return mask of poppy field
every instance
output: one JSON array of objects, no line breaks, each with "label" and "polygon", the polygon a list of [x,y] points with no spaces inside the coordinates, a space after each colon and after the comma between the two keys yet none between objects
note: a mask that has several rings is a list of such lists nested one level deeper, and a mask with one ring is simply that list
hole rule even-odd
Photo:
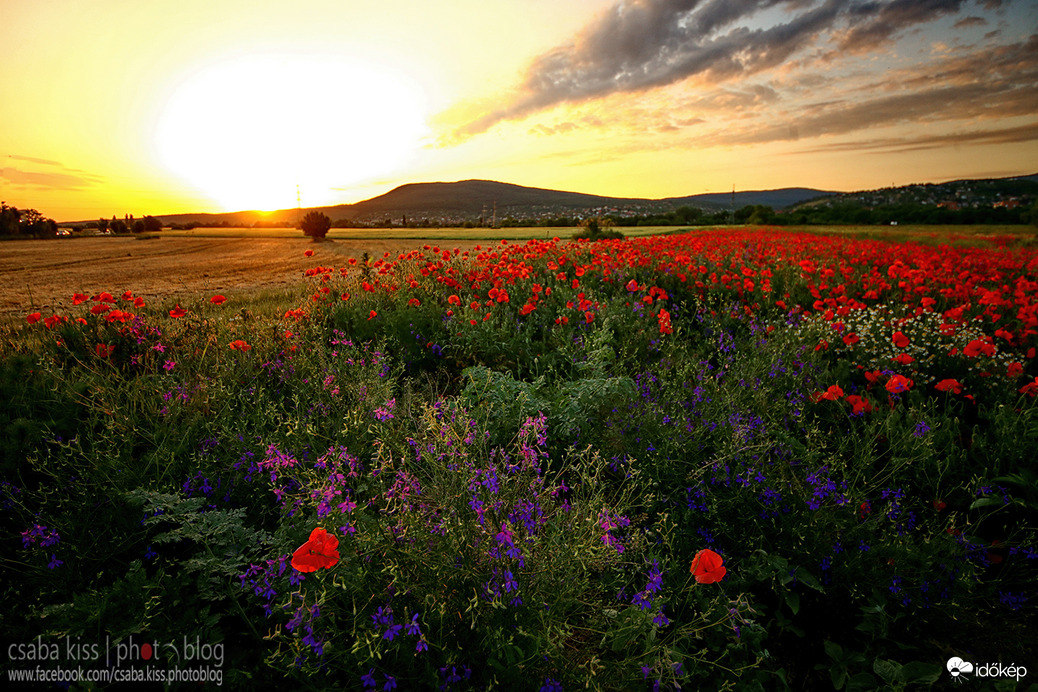
[{"label": "poppy field", "polygon": [[[0,627],[5,642],[148,642],[150,669],[180,665],[185,654],[164,642],[221,644],[222,683],[232,687],[385,690],[940,689],[953,683],[949,660],[1038,669],[1038,469],[1038,248],[1017,242],[917,243],[740,227],[594,243],[552,239],[500,240],[466,249],[425,244],[409,251],[345,259],[317,243],[300,253],[308,265],[292,301],[262,309],[220,289],[166,303],[110,285],[69,295],[70,311],[29,310],[0,336],[0,516],[5,544],[0,571]],[[16,660],[8,653],[5,669],[62,663]],[[989,682],[1007,690],[1028,679],[1019,675]],[[87,667],[112,665],[100,654]]]}]

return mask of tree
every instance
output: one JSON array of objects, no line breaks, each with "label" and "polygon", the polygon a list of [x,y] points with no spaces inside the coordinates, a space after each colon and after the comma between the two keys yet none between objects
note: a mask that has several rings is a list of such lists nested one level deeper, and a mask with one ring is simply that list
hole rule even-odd
[{"label": "tree", "polygon": [[20,224],[21,212],[16,208],[8,206],[5,202],[0,202],[0,235],[17,235],[20,231]]},{"label": "tree", "polygon": [[592,241],[608,239],[624,239],[623,234],[613,229],[613,223],[612,219],[605,217],[594,217],[582,220],[580,224],[582,230],[574,235],[574,239],[582,239],[586,238]]},{"label": "tree", "polygon": [[154,217],[152,216],[145,216],[143,220],[144,230],[150,233],[162,231],[162,222]]},{"label": "tree", "polygon": [[323,240],[331,226],[331,221],[329,217],[322,213],[314,211],[310,211],[301,220],[300,227],[303,231],[305,235],[310,236],[314,242],[319,242]]},{"label": "tree", "polygon": [[6,205],[6,203],[0,202],[0,235],[31,235],[35,238],[44,238],[55,237],[57,230],[57,225],[55,221],[44,217],[41,213],[34,209],[26,209],[20,210]]}]

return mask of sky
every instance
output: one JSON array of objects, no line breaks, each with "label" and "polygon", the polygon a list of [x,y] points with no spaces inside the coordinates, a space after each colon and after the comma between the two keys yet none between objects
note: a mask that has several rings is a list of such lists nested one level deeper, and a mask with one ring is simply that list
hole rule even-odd
[{"label": "sky", "polygon": [[0,199],[17,208],[33,208],[58,221],[195,212],[282,209],[358,202],[406,183],[482,179],[609,196],[659,198],[714,192],[802,187],[847,191],[968,178],[1005,177],[1038,173],[1038,0],[201,0],[0,0]]}]

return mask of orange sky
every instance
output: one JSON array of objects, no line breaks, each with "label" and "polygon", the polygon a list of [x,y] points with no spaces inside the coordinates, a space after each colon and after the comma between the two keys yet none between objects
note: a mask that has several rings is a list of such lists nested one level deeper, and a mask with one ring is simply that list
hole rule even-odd
[{"label": "orange sky", "polygon": [[887,0],[883,2],[678,0],[487,0],[344,2],[338,0],[0,0],[0,198],[18,208],[34,208],[59,221],[133,215],[296,207],[360,201],[407,182],[483,179],[614,196],[665,197],[716,191],[796,186],[849,190],[970,177],[996,177],[1038,173],[1038,38],[1034,2],[990,0]]}]

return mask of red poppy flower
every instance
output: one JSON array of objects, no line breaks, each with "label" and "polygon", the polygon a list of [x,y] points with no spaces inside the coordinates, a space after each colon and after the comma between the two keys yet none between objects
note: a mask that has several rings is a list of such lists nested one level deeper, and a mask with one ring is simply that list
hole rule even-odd
[{"label": "red poppy flower", "polygon": [[115,302],[114,297],[110,293],[106,292],[102,292],[92,300],[99,302]]},{"label": "red poppy flower", "polygon": [[225,302],[226,298],[222,295],[215,295],[209,300],[213,304],[219,305]]},{"label": "red poppy flower", "polygon": [[851,404],[852,408],[852,415],[859,415],[865,413],[870,413],[872,410],[872,404],[868,399],[857,395],[848,395],[846,398],[847,403]]},{"label": "red poppy flower", "polygon": [[1035,397],[1038,393],[1038,376],[1036,376],[1034,381],[1027,384],[1020,388],[1018,391],[1031,397]]},{"label": "red poppy flower", "polygon": [[169,311],[170,317],[176,318],[180,318],[186,315],[187,311],[181,308],[178,303],[175,309]]},{"label": "red poppy flower", "polygon": [[138,296],[139,297],[136,297],[133,303],[134,307],[141,308],[145,307],[145,302],[143,298]]},{"label": "red poppy flower", "polygon": [[657,316],[660,332],[663,334],[671,334],[673,331],[669,312],[662,308],[661,308]]},{"label": "red poppy flower", "polygon": [[950,379],[943,379],[935,385],[935,389],[942,392],[951,392],[955,394],[960,394],[962,391],[962,385],[955,379],[948,378]]},{"label": "red poppy flower", "polygon": [[128,320],[133,318],[133,314],[120,310],[111,310],[105,318],[109,323],[119,322],[124,323]]},{"label": "red poppy flower", "polygon": [[448,303],[456,306],[460,305],[461,300],[459,296],[455,294],[451,294],[448,298]]},{"label": "red poppy flower", "polygon": [[832,385],[825,392],[821,394],[820,398],[825,400],[836,401],[844,396],[844,392],[839,385]]},{"label": "red poppy flower", "polygon": [[902,365],[908,365],[914,362],[915,359],[911,356],[905,353],[902,353],[892,359],[893,361],[898,363]]},{"label": "red poppy flower", "polygon": [[910,340],[900,331],[894,333],[892,338],[895,345],[899,348],[906,348],[910,344]]},{"label": "red poppy flower", "polygon": [[589,324],[594,321],[595,314],[589,311],[584,313],[585,322]]},{"label": "red poppy flower", "polygon": [[111,355],[114,350],[114,345],[97,344],[95,347],[95,352],[98,357],[103,358],[107,358]]},{"label": "red poppy flower", "polygon": [[67,319],[57,315],[53,315],[46,318],[45,317],[43,321],[46,327],[50,329],[59,324]]},{"label": "red poppy flower", "polygon": [[1018,362],[1013,362],[1008,365],[1007,372],[1007,377],[1011,378],[1015,378],[1019,376],[1023,373],[1023,365]]},{"label": "red poppy flower", "polygon": [[40,312],[34,312],[27,315],[26,319],[29,325],[35,324],[41,320],[42,316]]},{"label": "red poppy flower", "polygon": [[74,293],[73,298],[73,305],[78,305],[88,300],[88,296],[82,293]]},{"label": "red poppy flower", "polygon": [[237,340],[230,342],[229,347],[232,350],[246,351],[251,350],[252,347],[246,342],[242,340]]},{"label": "red poppy flower", "polygon": [[337,550],[339,541],[337,537],[328,533],[324,528],[317,527],[312,532],[308,540],[294,552],[291,563],[293,567],[300,572],[313,572],[319,569],[333,567],[338,561],[340,556]]},{"label": "red poppy flower", "polygon": [[898,393],[907,392],[913,386],[914,382],[910,379],[901,375],[893,375],[886,384],[886,389],[891,393]]},{"label": "red poppy flower", "polygon": [[636,280],[632,279],[626,284],[626,289],[630,292],[634,292],[640,290]]},{"label": "red poppy flower", "polygon": [[945,502],[938,500],[934,500],[932,504],[934,508],[938,511],[942,511],[948,506]]},{"label": "red poppy flower", "polygon": [[994,356],[997,350],[995,346],[992,344],[980,339],[974,339],[962,349],[965,356],[972,357],[976,357],[981,354],[989,357]]},{"label": "red poppy flower", "polygon": [[103,303],[99,303],[91,306],[90,312],[95,315],[98,315],[111,309],[111,306]]},{"label": "red poppy flower", "polygon": [[368,320],[375,319],[373,318],[377,317],[378,312],[374,310],[370,310]]},{"label": "red poppy flower", "polygon": [[858,514],[859,520],[864,521],[865,519],[872,511],[870,502],[866,500],[861,503],[859,507]]},{"label": "red poppy flower", "polygon": [[724,577],[727,571],[723,564],[723,560],[721,556],[715,552],[709,549],[703,549],[696,554],[691,564],[690,571],[694,576],[696,581],[702,584],[718,582]]},{"label": "red poppy flower", "polygon": [[304,256],[308,257],[312,257],[314,253],[315,252],[311,249],[307,249],[309,250],[304,251]]},{"label": "red poppy flower", "polygon": [[857,334],[852,332],[847,334],[843,338],[844,343],[849,346],[853,345],[859,342],[860,338]]}]

